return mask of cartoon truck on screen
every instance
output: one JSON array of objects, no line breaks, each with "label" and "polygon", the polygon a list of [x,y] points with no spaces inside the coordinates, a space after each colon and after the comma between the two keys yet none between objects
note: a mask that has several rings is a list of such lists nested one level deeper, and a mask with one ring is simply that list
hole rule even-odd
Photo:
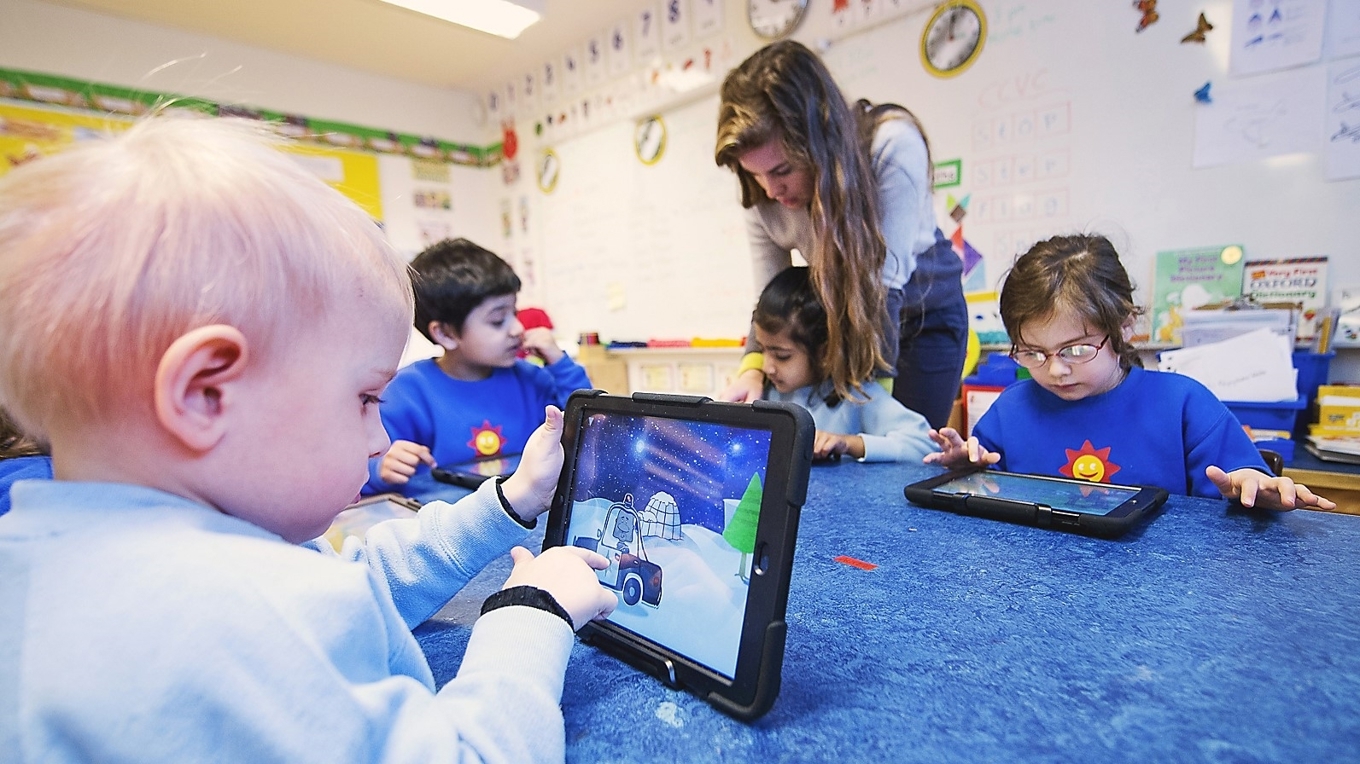
[{"label": "cartoon truck on screen", "polygon": [[574,539],[573,545],[595,551],[609,559],[610,567],[596,572],[602,584],[621,592],[624,603],[630,606],[642,603],[655,607],[659,606],[662,593],[662,569],[647,559],[638,513],[632,505],[632,494],[626,494],[623,502],[612,502],[607,511],[603,525],[596,537],[579,536]]}]

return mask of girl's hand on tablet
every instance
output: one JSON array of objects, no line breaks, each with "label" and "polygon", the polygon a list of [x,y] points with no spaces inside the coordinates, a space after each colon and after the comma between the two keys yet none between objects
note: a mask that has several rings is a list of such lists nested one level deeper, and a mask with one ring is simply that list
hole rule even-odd
[{"label": "girl's hand on tablet", "polygon": [[507,502],[518,516],[527,522],[532,521],[547,509],[553,498],[562,469],[564,458],[561,440],[563,429],[563,412],[555,406],[546,406],[545,411],[545,422],[537,428],[527,441],[519,466],[513,474],[503,482],[501,487]]},{"label": "girl's hand on tablet", "polygon": [[956,430],[947,427],[937,431],[933,429],[928,431],[929,437],[941,448],[940,452],[927,454],[922,461],[927,464],[936,464],[948,468],[962,467],[969,464],[983,466],[994,465],[1000,461],[1000,454],[988,451],[980,445],[976,438],[963,439]]},{"label": "girl's hand on tablet", "polygon": [[844,435],[817,430],[814,437],[813,458],[818,460],[836,458],[846,454],[857,459],[863,458],[865,451],[863,439],[857,435]]},{"label": "girl's hand on tablet", "polygon": [[611,614],[618,604],[617,596],[603,587],[594,571],[607,568],[610,561],[598,553],[574,546],[552,547],[536,557],[526,548],[518,546],[510,549],[514,567],[502,589],[518,586],[531,586],[547,592],[571,617],[573,630],[578,630],[589,620],[603,618]]},{"label": "girl's hand on tablet", "polygon": [[1208,466],[1205,473],[1226,499],[1236,500],[1245,507],[1281,510],[1290,510],[1302,507],[1314,507],[1325,510],[1335,509],[1336,504],[1311,492],[1305,485],[1296,483],[1288,477],[1274,477],[1250,468],[1244,468],[1228,473],[1216,466]]}]

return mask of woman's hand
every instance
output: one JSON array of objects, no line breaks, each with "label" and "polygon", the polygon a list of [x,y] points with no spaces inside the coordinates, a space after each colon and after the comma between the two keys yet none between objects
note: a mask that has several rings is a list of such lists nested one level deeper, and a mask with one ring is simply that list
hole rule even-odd
[{"label": "woman's hand", "polygon": [[763,393],[765,377],[759,369],[748,369],[736,377],[731,385],[719,394],[719,400],[749,403],[760,399]]},{"label": "woman's hand", "polygon": [[563,465],[564,457],[561,441],[563,426],[563,412],[552,405],[545,407],[545,422],[532,433],[527,442],[518,467],[514,473],[501,484],[502,492],[515,514],[525,521],[530,522],[547,509],[554,496]]},{"label": "woman's hand", "polygon": [[1334,509],[1337,504],[1311,492],[1305,485],[1296,483],[1288,477],[1274,477],[1251,468],[1244,468],[1228,473],[1216,466],[1208,466],[1205,473],[1225,498],[1237,501],[1244,506],[1280,510],[1290,510],[1302,507],[1314,507],[1326,510]]}]

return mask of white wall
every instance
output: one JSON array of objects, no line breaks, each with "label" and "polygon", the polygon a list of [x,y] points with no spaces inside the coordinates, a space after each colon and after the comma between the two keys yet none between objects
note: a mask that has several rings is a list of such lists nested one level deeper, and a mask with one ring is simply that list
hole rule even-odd
[{"label": "white wall", "polygon": [[491,143],[487,129],[472,119],[478,97],[466,92],[433,88],[187,32],[31,0],[0,0],[0,66],[154,91],[196,96],[218,101],[256,106],[314,117],[480,145]]},{"label": "white wall", "polygon": [[[0,0],[0,66],[162,93],[172,93],[265,108],[317,118],[483,146],[493,142],[493,132],[473,119],[478,97],[464,91],[433,88],[205,36],[106,15],[29,0]],[[452,166],[455,234],[489,242],[498,221],[486,199],[497,172],[490,170]],[[394,245],[409,255],[417,249],[413,233],[389,226]]]}]

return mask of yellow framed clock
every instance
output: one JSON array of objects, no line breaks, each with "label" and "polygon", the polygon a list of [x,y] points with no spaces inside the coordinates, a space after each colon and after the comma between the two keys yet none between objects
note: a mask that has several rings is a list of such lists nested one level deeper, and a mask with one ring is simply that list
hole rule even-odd
[{"label": "yellow framed clock", "polygon": [[987,26],[985,14],[976,0],[947,0],[939,5],[926,23],[921,37],[920,52],[923,65],[928,72],[937,77],[947,78],[959,75],[973,64],[981,53],[986,40]]},{"label": "yellow framed clock", "polygon": [[542,151],[539,156],[536,168],[537,187],[545,194],[549,194],[554,191],[559,178],[560,166],[560,160],[556,152],[549,148]]},{"label": "yellow framed clock", "polygon": [[637,123],[634,134],[634,147],[637,158],[645,165],[653,165],[660,161],[665,151],[667,140],[667,133],[665,124],[660,115],[653,115]]}]

